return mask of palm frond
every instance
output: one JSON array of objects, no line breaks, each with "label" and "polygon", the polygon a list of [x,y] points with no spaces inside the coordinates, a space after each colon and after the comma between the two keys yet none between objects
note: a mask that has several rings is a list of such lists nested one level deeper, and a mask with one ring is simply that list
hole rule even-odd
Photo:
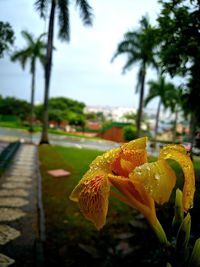
[{"label": "palm frond", "polygon": [[39,58],[39,60],[42,66],[45,66],[46,60],[46,56],[45,55],[41,55]]},{"label": "palm frond", "polygon": [[93,10],[91,6],[89,5],[88,1],[84,0],[76,0],[76,6],[78,6],[80,10],[80,16],[85,26],[86,25],[91,26],[93,21],[93,12],[92,12]]},{"label": "palm frond", "polygon": [[144,105],[147,106],[150,101],[156,97],[159,96],[160,96],[162,100],[163,99],[164,87],[165,84],[163,84],[163,80],[161,80],[161,78],[157,81],[152,80],[148,81],[149,88],[149,92],[144,101]]},{"label": "palm frond", "polygon": [[21,33],[24,38],[27,42],[29,46],[32,46],[34,43],[34,36],[30,33],[27,31],[23,30]]},{"label": "palm frond", "polygon": [[58,35],[61,40],[65,40],[69,41],[70,39],[70,27],[69,10],[69,4],[68,0],[58,0],[58,13],[59,11],[58,17],[59,27],[59,31]]},{"label": "palm frond", "polygon": [[43,38],[44,34],[42,34],[36,39],[31,33],[24,31],[22,31],[22,34],[25,39],[27,42],[27,47],[23,49],[16,51],[12,54],[11,59],[12,61],[16,61],[18,60],[20,62],[23,69],[25,68],[27,61],[30,61],[30,70],[32,74],[34,66],[36,60],[41,58],[45,57],[46,53],[46,47],[47,47],[46,43],[42,41],[42,36]]},{"label": "palm frond", "polygon": [[16,61],[18,60],[21,64],[22,68],[24,69],[27,62],[27,61],[31,55],[31,51],[30,48],[26,48],[28,49],[22,49],[24,50],[17,51],[12,54],[11,59],[12,61]]},{"label": "palm frond", "polygon": [[137,50],[138,49],[134,48],[134,44],[130,43],[128,40],[124,40],[126,41],[121,41],[123,42],[119,43],[116,51],[111,60],[112,63],[116,57],[124,53],[125,54],[130,55],[134,56],[133,55],[134,52],[136,55]]},{"label": "palm frond", "polygon": [[34,5],[35,5],[37,11],[39,11],[41,17],[44,18],[46,17],[46,14],[48,3],[50,1],[46,0],[37,0]]},{"label": "palm frond", "polygon": [[46,31],[45,33],[42,33],[37,39],[37,41],[42,41],[43,43],[42,39],[46,36],[47,36],[47,35]]},{"label": "palm frond", "polygon": [[134,45],[139,45],[140,32],[134,31],[133,32],[129,31],[125,33],[123,37],[125,42],[126,41],[136,44]]},{"label": "palm frond", "polygon": [[137,56],[133,56],[131,52],[130,55],[129,54],[128,59],[122,69],[122,73],[125,74],[126,71],[132,69],[133,65],[138,61]]},{"label": "palm frond", "polygon": [[149,22],[149,18],[148,15],[145,15],[144,17],[143,15],[140,21],[140,24],[142,29],[146,29],[149,28],[150,24]]},{"label": "palm frond", "polygon": [[148,95],[144,100],[144,106],[147,106],[149,102],[157,96],[157,95],[152,94],[148,94]]}]

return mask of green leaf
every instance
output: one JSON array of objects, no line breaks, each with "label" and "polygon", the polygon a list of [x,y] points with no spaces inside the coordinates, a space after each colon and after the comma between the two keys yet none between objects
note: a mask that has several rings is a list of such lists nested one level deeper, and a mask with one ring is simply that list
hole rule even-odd
[{"label": "green leaf", "polygon": [[184,219],[178,231],[176,243],[176,249],[179,250],[187,248],[190,236],[191,222],[191,217],[189,213],[188,213]]},{"label": "green leaf", "polygon": [[195,243],[192,253],[189,264],[189,267],[199,267],[200,265],[200,238],[198,238]]},{"label": "green leaf", "polygon": [[189,250],[188,243],[190,238],[191,222],[191,217],[189,213],[188,213],[184,219],[178,231],[176,242],[176,259],[179,265],[181,266],[188,260],[189,254]]}]

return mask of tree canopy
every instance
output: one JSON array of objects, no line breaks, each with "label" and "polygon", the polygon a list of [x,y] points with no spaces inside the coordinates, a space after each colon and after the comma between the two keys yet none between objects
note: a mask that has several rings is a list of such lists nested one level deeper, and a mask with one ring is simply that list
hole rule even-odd
[{"label": "tree canopy", "polygon": [[5,51],[8,51],[10,48],[14,43],[15,38],[14,36],[14,32],[11,26],[8,22],[4,22],[0,21],[0,58],[3,57]]},{"label": "tree canopy", "polygon": [[23,100],[17,99],[14,97],[8,97],[2,98],[4,97],[0,96],[0,114],[3,115],[14,115],[18,117],[22,120],[28,119],[27,118],[28,114],[29,116],[30,110],[30,105],[27,101]]},{"label": "tree canopy", "polygon": [[163,71],[167,72],[172,76],[178,75],[183,77],[183,81],[182,85],[185,89],[183,93],[182,101],[185,112],[192,114],[196,121],[200,124],[200,92],[199,88],[200,80],[200,2],[197,0],[188,1],[184,0],[168,1],[160,0],[162,7],[161,13],[158,18],[161,48],[160,52],[161,64]]},{"label": "tree canopy", "polygon": [[[49,120],[51,120],[57,122],[58,124],[62,122],[62,121],[66,121],[71,125],[76,125],[83,126],[85,122],[85,118],[84,111],[85,104],[81,102],[67,98],[63,97],[55,97],[49,99]],[[35,110],[37,118],[41,120],[42,120],[43,109],[43,105],[37,105]]]}]

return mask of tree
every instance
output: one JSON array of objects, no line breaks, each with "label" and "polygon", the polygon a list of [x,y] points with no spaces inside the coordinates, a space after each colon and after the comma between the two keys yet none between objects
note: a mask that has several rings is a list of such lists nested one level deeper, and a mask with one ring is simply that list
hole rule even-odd
[{"label": "tree", "polygon": [[156,135],[157,137],[159,119],[161,106],[162,105],[166,108],[174,109],[174,105],[176,104],[176,100],[175,95],[176,89],[173,83],[167,83],[165,82],[165,78],[162,76],[161,75],[158,81],[154,81],[152,80],[148,82],[149,86],[149,92],[144,102],[145,106],[147,106],[150,101],[157,97],[159,97],[159,100],[156,115],[156,120],[154,136],[154,137],[156,141]]},{"label": "tree", "polygon": [[70,125],[73,125],[83,127],[85,126],[85,116],[83,114],[79,114],[74,112],[69,112],[68,115],[68,121]]},{"label": "tree", "polygon": [[124,114],[123,117],[127,122],[131,122],[132,121],[135,125],[135,121],[137,121],[137,114],[136,114],[133,112],[128,112]]},{"label": "tree", "polygon": [[113,57],[112,62],[118,55],[125,54],[127,55],[127,61],[123,68],[123,74],[127,70],[129,70],[135,65],[139,63],[138,80],[136,88],[136,93],[139,88],[140,95],[139,100],[139,104],[137,120],[137,136],[139,137],[141,133],[141,125],[143,106],[143,100],[144,96],[145,84],[146,73],[147,67],[151,65],[155,67],[157,66],[155,58],[156,58],[156,53],[155,49],[157,44],[156,41],[157,29],[151,26],[147,17],[142,17],[140,23],[140,27],[138,30],[130,31],[124,34],[124,38],[118,45],[116,52]]},{"label": "tree", "polygon": [[[63,97],[55,97],[49,99],[49,120],[51,120],[56,121],[59,125],[62,121],[66,121],[71,125],[76,125],[83,126],[83,125],[85,121],[85,117],[84,110],[85,104],[81,102],[67,98]],[[36,108],[36,115],[39,120],[42,120],[43,106],[44,105],[37,105]]]},{"label": "tree", "polygon": [[167,2],[163,0],[159,0],[162,5],[161,13],[158,18],[161,48],[160,53],[161,63],[164,71],[170,73],[171,76],[180,75],[184,77],[185,81],[185,85],[187,88],[183,96],[183,106],[185,111],[191,114],[191,140],[193,144],[195,131],[197,123],[200,123],[200,92],[199,88],[200,80],[200,12],[200,2],[197,0],[186,1],[188,0],[171,0]]},{"label": "tree", "polygon": [[[51,71],[52,63],[53,45],[54,27],[55,13],[57,10],[59,26],[59,31],[58,36],[63,42],[64,40],[69,41],[70,39],[70,33],[69,10],[69,1],[65,0],[53,0],[49,1],[43,0],[37,0],[35,3],[37,9],[40,13],[40,15],[43,19],[46,15],[46,11],[50,3],[50,10],[48,30],[48,34],[47,49],[45,67],[45,82],[44,103],[43,126],[40,144],[49,144],[48,135],[48,102],[50,85]],[[92,7],[88,4],[87,0],[76,0],[75,3],[79,7],[80,11],[80,16],[84,25],[88,26],[92,25]]]},{"label": "tree", "polygon": [[45,55],[46,45],[42,40],[44,34],[41,34],[36,40],[32,34],[26,31],[22,31],[22,35],[26,41],[28,45],[24,48],[13,53],[12,57],[10,58],[14,61],[18,61],[17,60],[21,63],[22,68],[24,69],[28,60],[30,63],[30,72],[32,77],[31,88],[31,107],[30,126],[30,130],[32,133],[33,129],[33,125],[34,107],[35,83],[36,63],[38,59],[44,67],[45,59]]},{"label": "tree", "polygon": [[1,21],[0,22],[0,58],[3,57],[5,51],[8,51],[10,48],[14,43],[14,38],[15,40],[14,33],[14,32],[12,28],[9,23],[5,23]]},{"label": "tree", "polygon": [[22,120],[26,120],[27,118],[27,114],[29,114],[30,110],[30,104],[24,100],[17,99],[13,97],[9,97],[3,98],[1,95],[0,97],[0,114],[3,115],[13,115],[17,117]]}]

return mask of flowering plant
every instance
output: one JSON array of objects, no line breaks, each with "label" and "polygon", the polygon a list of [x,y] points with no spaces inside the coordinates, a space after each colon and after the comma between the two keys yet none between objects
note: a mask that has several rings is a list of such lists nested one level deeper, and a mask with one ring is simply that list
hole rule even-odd
[{"label": "flowering plant", "polygon": [[[149,163],[147,159],[147,154],[146,150],[147,138],[143,137],[125,144],[118,148],[111,150],[96,158],[90,165],[89,169],[72,192],[70,196],[71,200],[77,202],[83,215],[95,225],[97,229],[101,229],[105,225],[109,201],[109,195],[112,194],[126,204],[136,209],[144,215],[155,233],[159,241],[165,249],[171,248],[174,245],[168,241],[165,232],[156,215],[156,204],[163,204],[168,202],[173,189],[176,183],[176,174],[167,162],[167,159],[172,159],[178,162],[182,169],[184,174],[184,185],[182,191],[179,188],[176,192],[175,211],[173,225],[177,227],[177,238],[174,252],[180,250],[185,251],[187,247],[190,234],[191,219],[188,211],[193,205],[193,200],[195,189],[195,176],[192,162],[184,147],[180,145],[167,145],[161,150],[157,161]],[[193,263],[197,261],[199,265],[200,261],[195,258],[200,245],[198,240],[195,246],[190,259],[191,266],[200,266]],[[187,256],[184,263],[189,261],[189,256]],[[119,192],[113,191],[113,188],[116,188]]]}]

